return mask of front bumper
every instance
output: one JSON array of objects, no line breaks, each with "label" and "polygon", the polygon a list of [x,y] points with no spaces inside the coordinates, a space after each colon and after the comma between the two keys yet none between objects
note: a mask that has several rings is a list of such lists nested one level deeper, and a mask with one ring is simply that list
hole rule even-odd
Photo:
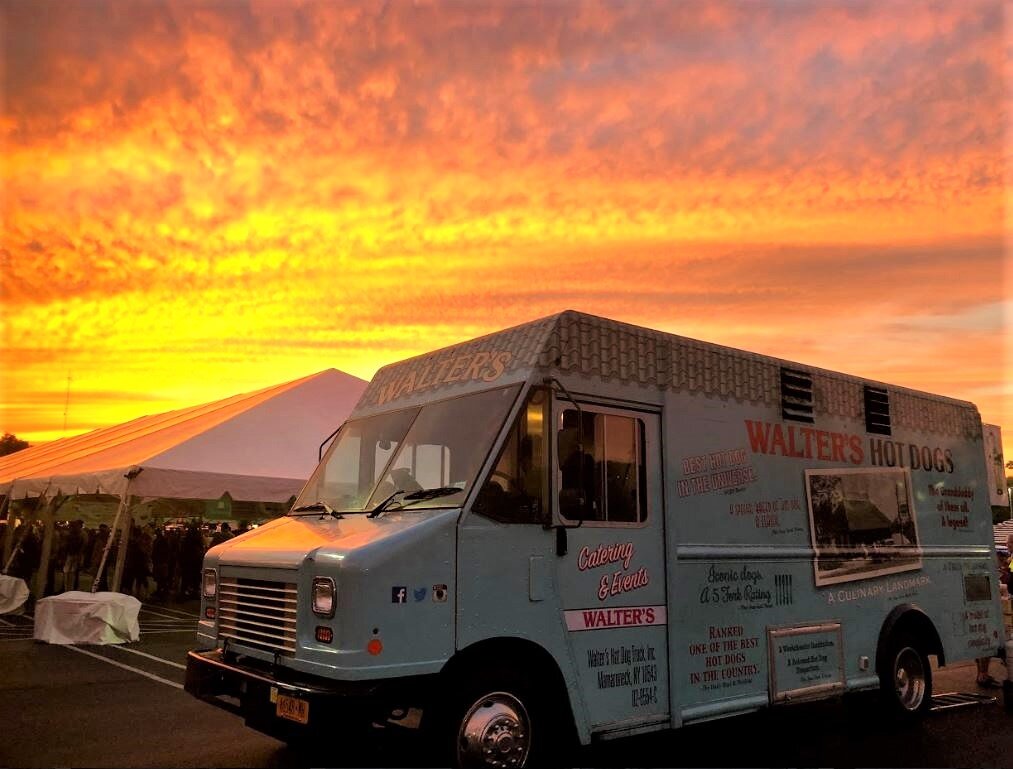
[{"label": "front bumper", "polygon": [[[220,648],[209,651],[190,651],[187,660],[185,691],[198,698],[243,717],[247,726],[284,741],[304,739],[326,731],[333,734],[336,727],[354,729],[367,727],[373,721],[386,721],[394,710],[406,711],[410,707],[423,707],[437,675],[367,681],[341,681],[309,676],[248,658],[228,659]],[[295,711],[281,706],[302,703]]]}]

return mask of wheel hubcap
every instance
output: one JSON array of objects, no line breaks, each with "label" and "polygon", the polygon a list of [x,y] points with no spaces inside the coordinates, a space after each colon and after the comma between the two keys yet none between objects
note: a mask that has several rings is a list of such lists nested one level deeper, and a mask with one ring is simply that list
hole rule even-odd
[{"label": "wheel hubcap", "polygon": [[895,689],[898,701],[903,708],[909,711],[916,711],[924,700],[926,689],[926,676],[921,656],[914,648],[906,647],[898,653],[894,667],[895,673]]},{"label": "wheel hubcap", "polygon": [[464,766],[491,767],[520,767],[525,764],[530,748],[530,724],[528,715],[522,703],[514,696],[505,692],[495,692],[476,701],[463,718],[459,732],[457,749],[459,763]]}]

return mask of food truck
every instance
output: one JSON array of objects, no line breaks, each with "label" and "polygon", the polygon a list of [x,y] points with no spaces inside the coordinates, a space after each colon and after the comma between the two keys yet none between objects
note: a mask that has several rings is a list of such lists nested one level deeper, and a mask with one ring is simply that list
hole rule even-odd
[{"label": "food truck", "polygon": [[199,647],[188,655],[186,691],[244,715],[247,725],[286,740],[352,738],[371,723],[415,718],[449,764],[524,767],[561,743],[636,734],[866,689],[880,689],[888,710],[902,720],[922,716],[931,705],[933,656],[939,665],[999,654],[1004,644],[980,416],[969,403],[568,311],[379,369],[287,515],[208,551],[204,562]]}]

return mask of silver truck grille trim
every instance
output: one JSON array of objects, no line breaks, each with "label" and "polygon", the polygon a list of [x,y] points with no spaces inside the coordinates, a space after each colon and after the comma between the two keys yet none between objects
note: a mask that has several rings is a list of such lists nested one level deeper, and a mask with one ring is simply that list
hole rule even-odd
[{"label": "silver truck grille trim", "polygon": [[296,631],[297,589],[295,584],[226,576],[221,579],[218,597],[218,620],[219,636],[250,647],[290,655],[295,653],[297,642]]}]

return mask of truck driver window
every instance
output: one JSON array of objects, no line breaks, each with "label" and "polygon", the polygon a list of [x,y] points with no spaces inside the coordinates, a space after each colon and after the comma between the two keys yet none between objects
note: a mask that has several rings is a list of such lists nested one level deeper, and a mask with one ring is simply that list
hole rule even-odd
[{"label": "truck driver window", "polygon": [[565,519],[621,523],[639,523],[646,519],[646,479],[644,462],[645,428],[643,421],[636,418],[583,410],[582,421],[578,431],[578,411],[569,409],[563,412],[562,428],[559,435],[561,480],[559,497],[560,513]]},{"label": "truck driver window", "polygon": [[499,432],[512,405],[516,402],[519,386],[510,386],[427,404],[422,409],[401,441],[387,471],[367,502],[366,508],[373,507],[395,491],[415,492],[419,490],[456,487],[459,491],[410,502],[411,509],[460,506],[465,499],[495,437]]},{"label": "truck driver window", "polygon": [[344,425],[294,506],[324,501],[337,510],[361,509],[403,437],[418,414],[418,408],[398,411],[363,420],[352,421]]},{"label": "truck driver window", "polygon": [[545,519],[546,472],[548,451],[547,446],[547,408],[548,399],[544,390],[537,389],[532,391],[514,423],[495,466],[480,491],[473,508],[476,513],[503,523],[543,523]]},{"label": "truck driver window", "polygon": [[410,509],[459,506],[467,496],[495,437],[499,432],[511,407],[516,401],[520,386],[515,385],[476,393],[349,421],[341,428],[318,467],[292,507],[324,502],[338,512],[362,512],[373,508],[396,490],[409,493],[423,489],[446,489],[445,493],[412,501]]}]

